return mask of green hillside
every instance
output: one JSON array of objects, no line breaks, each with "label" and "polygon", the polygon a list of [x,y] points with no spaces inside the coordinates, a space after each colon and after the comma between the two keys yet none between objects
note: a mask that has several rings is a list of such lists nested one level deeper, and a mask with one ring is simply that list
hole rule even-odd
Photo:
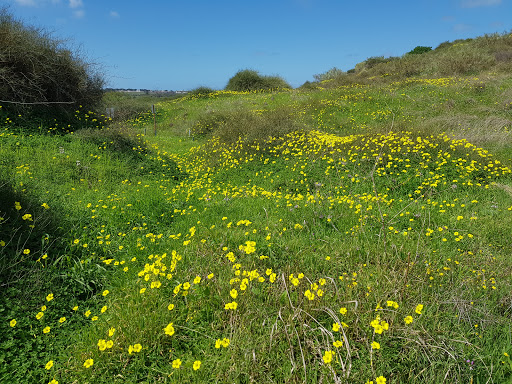
[{"label": "green hillside", "polygon": [[[22,127],[14,118],[1,115],[0,164],[0,382],[35,383],[433,383],[504,383],[512,381],[512,258],[512,75],[512,36],[502,35],[446,44],[429,51],[368,65],[369,59],[348,73],[336,71],[298,89],[241,92],[208,90],[157,103],[156,134],[150,112],[100,129],[80,129],[70,133],[55,133],[60,127]],[[96,118],[93,112],[77,110],[81,126]],[[475,58],[472,68],[448,67],[446,63],[467,63]]]}]

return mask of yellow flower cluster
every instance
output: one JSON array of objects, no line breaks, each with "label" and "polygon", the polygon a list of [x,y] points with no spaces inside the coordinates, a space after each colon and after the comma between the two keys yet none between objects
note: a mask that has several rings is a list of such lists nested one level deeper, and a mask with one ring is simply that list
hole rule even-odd
[{"label": "yellow flower cluster", "polygon": [[218,349],[222,347],[226,348],[230,345],[230,341],[228,338],[225,338],[221,339],[217,339],[215,343],[215,348]]},{"label": "yellow flower cluster", "polygon": [[389,325],[385,320],[381,320],[380,315],[375,316],[377,317],[369,324],[374,328],[374,332],[377,334],[382,334],[383,332],[384,331],[389,329]]}]

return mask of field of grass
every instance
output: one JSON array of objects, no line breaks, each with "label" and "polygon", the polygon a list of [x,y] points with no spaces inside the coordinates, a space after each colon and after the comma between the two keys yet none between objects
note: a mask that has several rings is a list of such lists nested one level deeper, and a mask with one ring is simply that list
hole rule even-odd
[{"label": "field of grass", "polygon": [[158,104],[157,135],[153,134],[152,117],[147,114],[121,125],[102,130],[80,130],[70,134],[25,134],[8,121],[0,122],[0,382],[49,383],[512,383],[512,162],[512,77],[494,73],[483,73],[477,77],[414,78],[370,84],[275,92],[219,92],[191,95]]}]

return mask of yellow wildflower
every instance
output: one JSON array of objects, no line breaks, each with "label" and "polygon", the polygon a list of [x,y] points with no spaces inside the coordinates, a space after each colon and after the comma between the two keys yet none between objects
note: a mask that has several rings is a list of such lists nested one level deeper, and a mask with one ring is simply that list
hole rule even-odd
[{"label": "yellow wildflower", "polygon": [[172,366],[175,370],[176,369],[180,368],[181,364],[182,363],[180,359],[176,359],[172,362]]},{"label": "yellow wildflower", "polygon": [[173,323],[169,323],[164,330],[166,335],[172,336],[175,332],[175,330],[173,326]]},{"label": "yellow wildflower", "polygon": [[330,364],[332,362],[333,358],[333,351],[329,350],[330,351],[325,351],[323,356],[323,360],[325,364]]},{"label": "yellow wildflower", "polygon": [[98,347],[100,351],[104,351],[107,347],[107,345],[106,340],[102,339],[100,339],[97,344]]},{"label": "yellow wildflower", "polygon": [[93,359],[88,359],[84,362],[83,366],[86,368],[90,368],[93,364],[94,363]]}]

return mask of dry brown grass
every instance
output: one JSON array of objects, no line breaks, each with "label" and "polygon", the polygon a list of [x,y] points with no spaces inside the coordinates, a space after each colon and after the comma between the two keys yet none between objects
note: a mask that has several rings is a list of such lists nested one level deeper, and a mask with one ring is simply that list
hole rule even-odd
[{"label": "dry brown grass", "polygon": [[428,132],[435,133],[445,132],[458,139],[464,139],[478,146],[488,149],[502,149],[507,146],[512,140],[512,121],[503,117],[490,115],[484,116],[471,115],[459,113],[460,114],[445,114],[441,116],[434,117],[424,123],[424,130]]}]

